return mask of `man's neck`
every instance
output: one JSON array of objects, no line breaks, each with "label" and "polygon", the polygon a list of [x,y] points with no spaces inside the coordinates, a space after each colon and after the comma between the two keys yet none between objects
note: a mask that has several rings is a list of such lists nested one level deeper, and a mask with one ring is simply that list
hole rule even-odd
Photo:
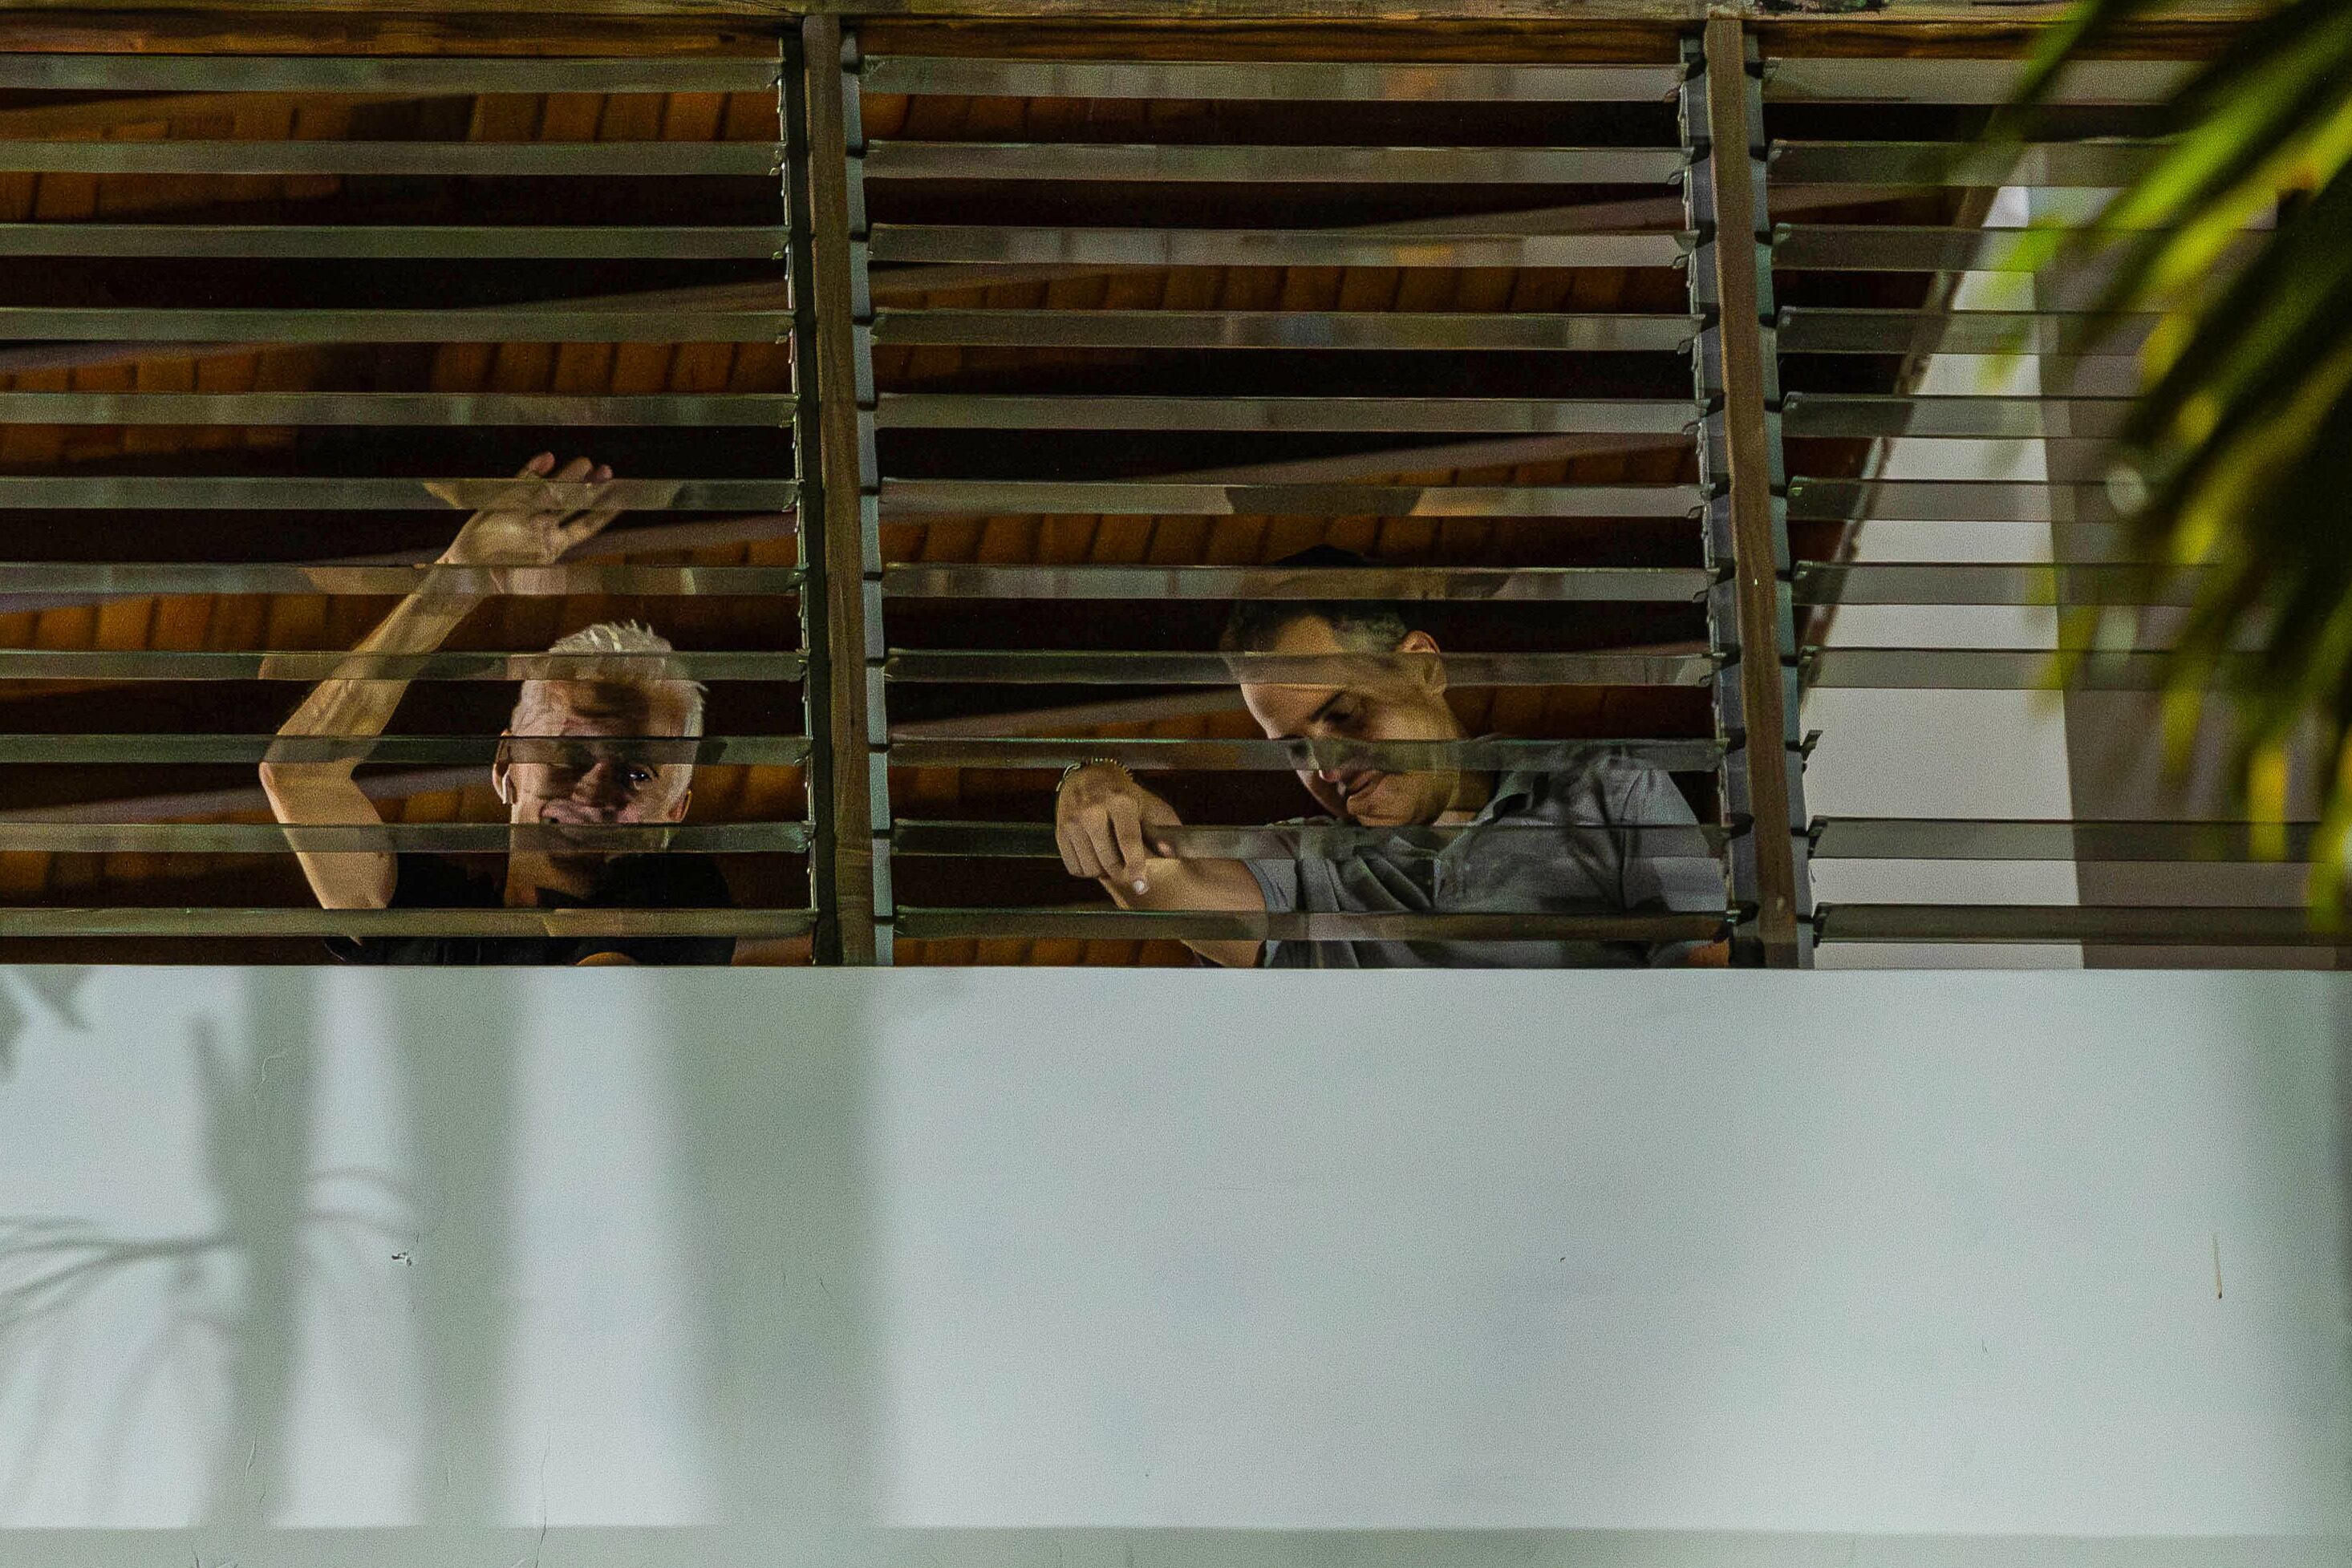
[{"label": "man's neck", "polygon": [[[1496,784],[1496,775],[1489,770],[1464,770],[1456,775],[1455,785],[1444,809],[1436,820],[1438,825],[1454,825],[1470,821],[1492,800]],[[1448,740],[1458,744],[1470,738],[1457,717],[1454,717]]]}]

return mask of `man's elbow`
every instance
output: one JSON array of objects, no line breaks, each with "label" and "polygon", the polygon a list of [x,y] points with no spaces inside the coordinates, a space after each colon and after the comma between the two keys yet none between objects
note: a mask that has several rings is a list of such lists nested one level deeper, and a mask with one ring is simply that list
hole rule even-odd
[{"label": "man's elbow", "polygon": [[317,765],[295,764],[266,760],[260,763],[257,769],[259,785],[274,816],[281,822],[292,823],[317,819],[316,800],[320,780]]},{"label": "man's elbow", "polygon": [[282,821],[287,818],[287,795],[289,784],[283,765],[265,759],[259,765],[257,770],[259,785],[274,815]]},{"label": "man's elbow", "polygon": [[352,768],[343,763],[294,763],[265,759],[257,766],[258,783],[276,818],[286,822],[340,821],[351,803],[349,798],[355,790]]}]

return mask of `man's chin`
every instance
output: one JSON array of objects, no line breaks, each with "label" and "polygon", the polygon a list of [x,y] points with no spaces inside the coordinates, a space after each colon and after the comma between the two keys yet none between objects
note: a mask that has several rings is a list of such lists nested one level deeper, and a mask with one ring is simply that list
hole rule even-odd
[{"label": "man's chin", "polygon": [[1414,791],[1407,776],[1383,775],[1370,785],[1348,798],[1344,804],[1345,814],[1358,825],[1373,828],[1391,828],[1408,825],[1413,821]]},{"label": "man's chin", "polygon": [[542,858],[550,869],[560,876],[583,880],[592,880],[603,873],[614,857],[614,852],[599,852],[573,849],[544,851]]},{"label": "man's chin", "polygon": [[536,825],[541,829],[541,851],[549,860],[560,864],[568,862],[594,863],[609,859],[614,851],[600,841],[602,829],[610,824],[574,822],[552,819],[541,819]]}]

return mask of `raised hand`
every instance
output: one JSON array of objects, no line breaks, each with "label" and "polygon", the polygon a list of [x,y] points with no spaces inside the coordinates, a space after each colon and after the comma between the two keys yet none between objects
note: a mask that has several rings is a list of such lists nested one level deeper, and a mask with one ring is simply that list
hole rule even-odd
[{"label": "raised hand", "polygon": [[592,491],[590,506],[579,507],[554,493],[553,486],[606,486],[612,478],[611,468],[578,456],[557,470],[552,453],[541,453],[520,470],[508,494],[471,516],[441,558],[446,564],[476,566],[552,565],[570,550],[596,535],[622,513],[620,507],[601,505],[604,491]]}]

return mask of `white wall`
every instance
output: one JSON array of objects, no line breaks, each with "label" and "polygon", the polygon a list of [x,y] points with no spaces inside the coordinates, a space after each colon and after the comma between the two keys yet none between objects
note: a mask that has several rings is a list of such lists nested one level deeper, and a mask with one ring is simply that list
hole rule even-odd
[{"label": "white wall", "polygon": [[[1806,695],[1801,723],[1822,737],[1806,769],[1807,806],[1816,817],[2067,820],[2074,812],[2065,705],[2055,692],[1824,688]],[[2070,862],[1874,862],[1818,859],[1811,862],[1816,903],[2075,904],[2076,869]],[[1827,646],[2055,649],[2055,609],[2028,606],[1849,605],[1838,609]],[[1853,559],[1858,562],[2045,562],[2054,559],[2050,525],[2008,521],[1918,522],[1890,509],[1856,526]],[[1902,437],[1886,441],[1879,476],[1890,480],[1992,480],[2036,483],[2051,477],[2042,442]],[[2083,959],[2078,944],[1832,944],[1817,953],[1823,967],[2078,967]],[[1915,389],[1920,395],[2038,397],[2043,389],[2038,357],[1929,354]],[[2033,274],[1969,272],[1956,278],[1949,308],[1963,311],[2034,309],[2038,285]],[[2020,229],[2031,222],[2032,191],[2001,189],[1984,219],[1988,228]]]},{"label": "white wall", "polygon": [[[0,1563],[640,1563],[644,1562],[2336,1563],[2352,1549],[2352,1426],[2343,1136],[2352,989],[2323,975],[1621,974],[1331,976],[1041,973],[1,971],[0,1289],[49,1316],[0,1327]],[[84,1296],[26,1295],[27,1283],[96,1258]]]}]

